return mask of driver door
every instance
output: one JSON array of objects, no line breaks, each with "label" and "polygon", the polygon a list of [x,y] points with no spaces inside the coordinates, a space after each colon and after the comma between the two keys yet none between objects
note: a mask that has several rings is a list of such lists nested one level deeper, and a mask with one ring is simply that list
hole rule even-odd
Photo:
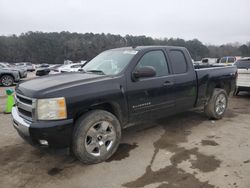
[{"label": "driver door", "polygon": [[150,66],[154,68],[157,74],[153,77],[147,78],[140,78],[135,81],[129,80],[127,86],[127,96],[129,107],[130,116],[129,117],[130,121],[138,121],[146,119],[153,119],[161,117],[170,114],[175,104],[175,99],[174,94],[172,88],[174,84],[174,80],[173,76],[169,74],[169,70],[167,60],[165,54],[162,50],[154,50],[145,53],[138,62],[134,70],[144,66]]}]

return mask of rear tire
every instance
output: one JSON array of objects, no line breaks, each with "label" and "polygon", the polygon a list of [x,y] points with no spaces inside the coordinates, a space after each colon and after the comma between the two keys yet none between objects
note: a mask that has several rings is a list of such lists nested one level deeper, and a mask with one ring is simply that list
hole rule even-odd
[{"label": "rear tire", "polygon": [[3,75],[0,79],[1,84],[6,87],[12,86],[14,82],[14,78],[12,76],[8,75]]},{"label": "rear tire", "polygon": [[215,88],[212,95],[204,109],[204,110],[206,114],[209,118],[217,120],[222,118],[223,117],[228,105],[228,96],[225,90],[223,89]]},{"label": "rear tire", "polygon": [[75,124],[75,128],[73,134],[72,146],[72,150],[75,156],[82,162],[86,164],[93,164],[102,162],[106,160],[112,156],[117,149],[119,145],[121,138],[121,127],[119,122],[117,118],[112,114],[106,111],[102,110],[94,110],[87,113],[78,119]]}]

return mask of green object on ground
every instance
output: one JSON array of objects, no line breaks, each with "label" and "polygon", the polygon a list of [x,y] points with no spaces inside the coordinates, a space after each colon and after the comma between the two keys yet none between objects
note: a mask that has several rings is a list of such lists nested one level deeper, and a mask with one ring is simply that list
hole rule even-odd
[{"label": "green object on ground", "polygon": [[12,95],[14,93],[13,89],[9,89],[11,88],[7,89],[6,90],[6,94],[8,95]]},{"label": "green object on ground", "polygon": [[11,89],[7,89],[6,92],[7,96],[7,100],[6,105],[5,113],[11,113],[12,108],[15,103],[14,96],[13,95],[14,91]]}]

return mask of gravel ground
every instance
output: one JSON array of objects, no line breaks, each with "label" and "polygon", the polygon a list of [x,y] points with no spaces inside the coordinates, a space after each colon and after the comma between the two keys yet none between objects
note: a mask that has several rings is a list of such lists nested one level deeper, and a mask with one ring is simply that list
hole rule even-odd
[{"label": "gravel ground", "polygon": [[224,119],[217,121],[208,120],[201,111],[190,111],[171,117],[135,126],[124,131],[122,143],[114,156],[107,161],[100,164],[92,165],[83,165],[74,158],[68,155],[68,150],[51,150],[47,151],[34,148],[25,142],[18,136],[11,123],[10,115],[0,114],[0,177],[1,187],[74,187],[94,188],[98,187],[109,188],[128,187],[165,188],[195,188],[199,187],[208,188],[217,187],[224,188],[231,187],[250,188],[250,182],[249,176],[250,170],[250,94],[244,93],[237,97],[230,98],[230,104]]}]

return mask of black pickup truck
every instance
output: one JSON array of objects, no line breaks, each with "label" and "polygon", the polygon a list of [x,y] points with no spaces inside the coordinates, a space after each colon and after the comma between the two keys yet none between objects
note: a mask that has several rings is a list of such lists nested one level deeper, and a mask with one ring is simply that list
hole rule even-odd
[{"label": "black pickup truck", "polygon": [[180,47],[156,46],[146,46],[142,47],[130,47],[114,49],[103,52],[86,64],[81,73],[66,73],[38,78],[19,84],[16,88],[16,104],[12,110],[13,124],[20,135],[26,140],[35,145],[55,148],[70,147],[72,151],[79,160],[85,163],[97,163],[106,160],[117,150],[121,137],[121,130],[140,121],[146,121],[171,115],[196,107],[204,106],[204,110],[209,118],[218,119],[222,118],[227,107],[228,97],[235,89],[237,73],[236,67],[218,67],[214,66],[204,67],[194,67],[191,58],[187,49]]}]

